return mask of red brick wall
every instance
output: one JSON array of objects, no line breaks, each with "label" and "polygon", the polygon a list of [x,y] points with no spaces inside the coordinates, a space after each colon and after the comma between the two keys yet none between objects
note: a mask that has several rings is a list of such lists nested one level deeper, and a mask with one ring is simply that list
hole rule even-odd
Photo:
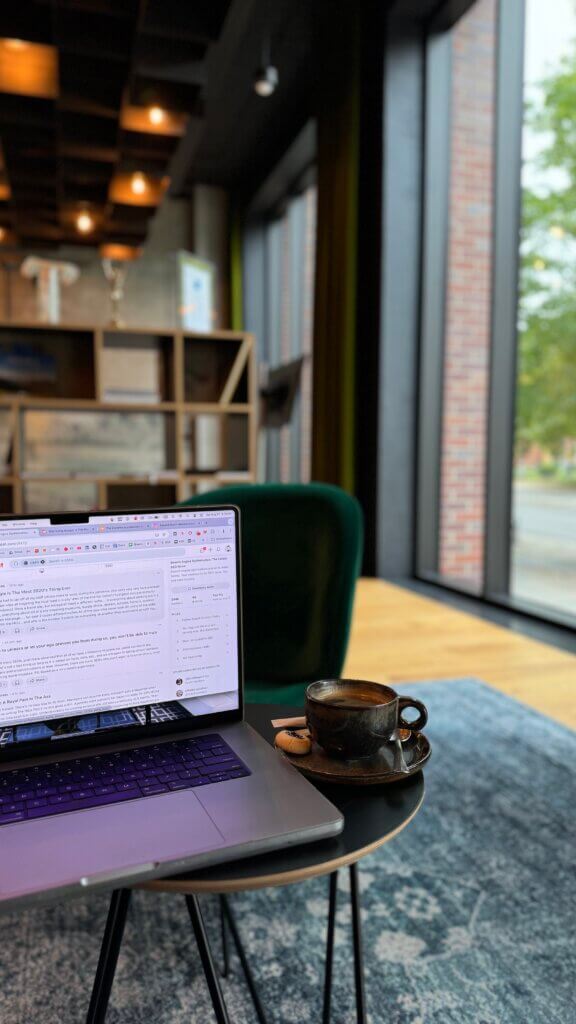
[{"label": "red brick wall", "polygon": [[439,568],[441,575],[479,590],[482,581],[484,530],[485,467],[491,306],[491,270],[493,123],[497,0],[479,0],[452,30],[451,180],[450,184],[442,440]]}]

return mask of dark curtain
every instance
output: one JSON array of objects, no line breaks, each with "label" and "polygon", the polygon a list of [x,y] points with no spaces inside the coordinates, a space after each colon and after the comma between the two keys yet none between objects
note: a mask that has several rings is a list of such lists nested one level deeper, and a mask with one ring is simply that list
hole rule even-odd
[{"label": "dark curtain", "polygon": [[359,17],[357,4],[336,0],[328,4],[318,4],[317,53],[322,55],[318,76],[317,101],[317,172],[318,194],[315,307],[314,322],[313,427],[312,479],[336,484],[351,492],[355,490],[356,293],[359,118]]}]

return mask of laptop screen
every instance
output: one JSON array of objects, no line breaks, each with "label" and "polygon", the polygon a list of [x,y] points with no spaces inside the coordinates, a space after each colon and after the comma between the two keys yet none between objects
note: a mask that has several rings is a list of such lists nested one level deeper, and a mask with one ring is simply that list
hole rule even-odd
[{"label": "laptop screen", "polygon": [[107,734],[180,722],[238,710],[240,703],[240,668],[237,511],[231,507],[153,512],[123,512],[0,520],[0,750],[34,743]]}]

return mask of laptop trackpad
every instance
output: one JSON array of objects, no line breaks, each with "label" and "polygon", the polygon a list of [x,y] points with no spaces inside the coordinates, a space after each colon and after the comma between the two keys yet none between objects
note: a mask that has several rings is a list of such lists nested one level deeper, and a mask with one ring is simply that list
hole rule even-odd
[{"label": "laptop trackpad", "polygon": [[223,836],[193,792],[187,791],[143,799],[86,811],[80,811],[1,828],[0,855],[0,892],[5,896],[37,892],[57,886],[77,883],[79,879],[156,862],[172,861],[223,846]]}]

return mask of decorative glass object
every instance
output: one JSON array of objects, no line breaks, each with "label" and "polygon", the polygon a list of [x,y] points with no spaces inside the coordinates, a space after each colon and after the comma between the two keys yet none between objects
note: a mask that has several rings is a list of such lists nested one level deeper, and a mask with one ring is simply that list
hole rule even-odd
[{"label": "decorative glass object", "polygon": [[115,259],[103,258],[102,263],[103,272],[110,288],[110,326],[119,327],[125,326],[120,314],[121,303],[124,297],[124,288],[129,265],[128,261],[123,261]]}]

